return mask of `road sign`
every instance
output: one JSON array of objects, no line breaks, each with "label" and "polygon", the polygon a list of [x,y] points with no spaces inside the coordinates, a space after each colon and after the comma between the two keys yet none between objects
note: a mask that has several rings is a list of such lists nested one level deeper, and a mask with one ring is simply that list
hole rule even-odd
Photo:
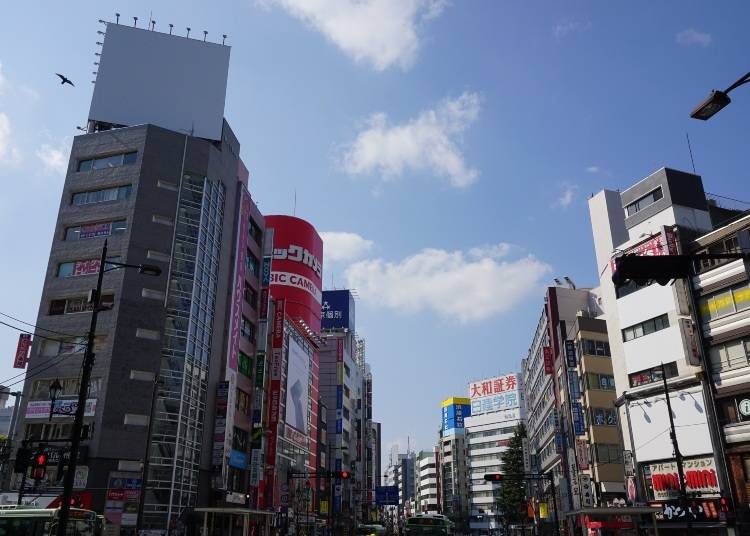
[{"label": "road sign", "polygon": [[378,506],[389,505],[399,505],[399,490],[398,486],[376,486],[375,489],[376,503]]}]

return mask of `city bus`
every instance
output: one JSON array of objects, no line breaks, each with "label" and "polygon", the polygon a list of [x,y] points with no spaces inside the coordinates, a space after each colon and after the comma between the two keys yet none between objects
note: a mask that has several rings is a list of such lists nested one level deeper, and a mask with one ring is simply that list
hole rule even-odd
[{"label": "city bus", "polygon": [[[5,508],[0,510],[0,536],[55,536],[57,532],[57,522],[59,515],[60,508],[47,509],[37,508]],[[95,512],[88,510],[71,508],[66,532],[66,536],[96,536],[100,533],[97,529],[100,523]]]}]

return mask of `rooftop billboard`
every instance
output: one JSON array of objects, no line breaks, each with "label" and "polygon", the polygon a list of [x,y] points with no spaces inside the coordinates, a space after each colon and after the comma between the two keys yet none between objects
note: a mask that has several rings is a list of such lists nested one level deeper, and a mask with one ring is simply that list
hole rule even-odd
[{"label": "rooftop billboard", "polygon": [[214,140],[221,140],[230,51],[228,46],[108,22],[101,54],[89,115],[89,120],[129,126],[144,124],[151,124],[198,137]]}]

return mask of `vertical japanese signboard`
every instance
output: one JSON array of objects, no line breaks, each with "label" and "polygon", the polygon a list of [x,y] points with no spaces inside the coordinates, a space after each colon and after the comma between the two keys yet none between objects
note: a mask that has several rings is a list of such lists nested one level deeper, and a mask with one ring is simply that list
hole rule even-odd
[{"label": "vertical japanese signboard", "polygon": [[547,346],[546,345],[543,349],[544,370],[546,374],[553,374],[554,370],[554,362],[552,352],[552,348]]},{"label": "vertical japanese signboard", "polygon": [[26,367],[29,351],[31,344],[31,335],[27,333],[20,333],[13,366],[14,368],[23,369]]},{"label": "vertical japanese signboard", "polygon": [[572,415],[574,432],[576,436],[585,435],[585,423],[583,411],[582,406],[580,402],[571,402],[571,411]]},{"label": "vertical japanese signboard", "polygon": [[577,365],[577,359],[575,343],[573,340],[565,340],[565,350],[567,365],[567,367],[571,368],[575,368]]},{"label": "vertical japanese signboard", "polygon": [[284,329],[285,315],[285,300],[276,300],[274,304],[274,311],[272,323],[272,343],[270,369],[270,382],[268,406],[269,410],[269,418],[268,441],[266,451],[266,467],[264,475],[265,499],[266,503],[262,506],[273,506],[273,500],[276,482],[275,477],[275,469],[280,410],[281,383],[283,364]]}]

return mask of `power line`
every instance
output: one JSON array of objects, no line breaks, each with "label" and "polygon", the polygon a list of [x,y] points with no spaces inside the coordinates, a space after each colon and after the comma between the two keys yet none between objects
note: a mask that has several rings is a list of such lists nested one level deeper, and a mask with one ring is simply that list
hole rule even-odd
[{"label": "power line", "polygon": [[[29,330],[24,329],[5,322],[0,320],[0,324],[24,333],[29,333]],[[60,338],[50,337],[36,333],[31,334],[36,337],[48,340],[58,341],[62,340]],[[82,337],[85,335],[68,335],[71,337]]]},{"label": "power line", "polygon": [[80,336],[61,332],[41,327],[14,317],[6,313],[0,311],[0,315],[11,319],[26,325],[51,333],[67,336]]},{"label": "power line", "polygon": [[[6,382],[9,382],[19,377],[29,373],[36,370],[41,367],[53,361],[57,358],[62,356],[63,358],[70,355],[74,355],[78,352],[66,352],[68,353],[58,354],[30,368],[25,371],[1,381],[0,380],[0,384],[5,386]],[[86,343],[82,343],[84,347]]]}]

